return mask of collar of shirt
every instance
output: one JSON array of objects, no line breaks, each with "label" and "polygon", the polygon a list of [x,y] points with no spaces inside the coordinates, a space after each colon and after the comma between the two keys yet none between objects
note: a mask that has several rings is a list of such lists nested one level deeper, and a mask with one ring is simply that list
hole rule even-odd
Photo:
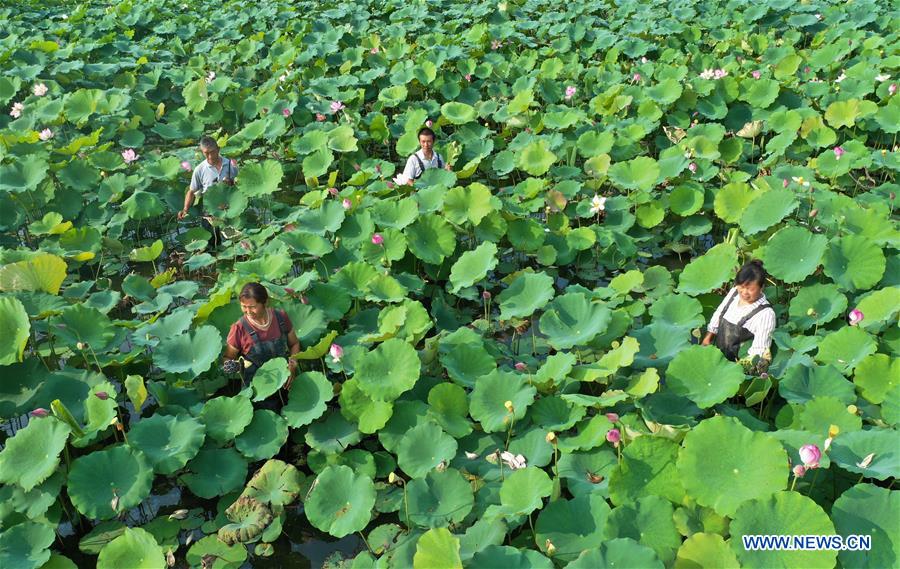
[{"label": "collar of shirt", "polygon": [[416,153],[424,163],[437,164],[438,153],[433,150],[432,153],[432,159],[425,158],[424,151],[420,148]]}]

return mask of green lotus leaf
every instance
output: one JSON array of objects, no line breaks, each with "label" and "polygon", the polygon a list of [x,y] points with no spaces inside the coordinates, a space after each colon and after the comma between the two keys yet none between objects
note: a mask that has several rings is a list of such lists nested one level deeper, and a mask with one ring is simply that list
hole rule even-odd
[{"label": "green lotus leaf", "polygon": [[44,524],[26,521],[4,530],[0,535],[0,563],[4,567],[12,567],[26,569],[36,569],[43,566],[51,556],[50,547],[53,543],[56,536],[52,527]]},{"label": "green lotus leaf", "polygon": [[413,569],[462,569],[462,564],[460,556],[460,543],[458,538],[445,528],[435,528],[427,531],[416,541],[416,551],[413,558]]},{"label": "green lotus leaf", "polygon": [[296,252],[300,254],[309,255],[320,257],[325,255],[333,250],[332,244],[321,236],[299,231],[295,231],[288,233],[284,233],[278,237],[287,244]]},{"label": "green lotus leaf", "polygon": [[303,476],[295,466],[276,459],[270,459],[255,473],[248,483],[242,495],[256,499],[263,503],[276,507],[289,505],[297,499],[300,493],[303,480]]},{"label": "green lotus leaf", "polygon": [[393,403],[373,399],[360,389],[358,380],[354,378],[343,383],[339,397],[341,412],[347,419],[355,422],[360,432],[367,434],[373,434],[383,427],[390,418],[393,412]]},{"label": "green lotus leaf", "polygon": [[361,262],[355,262],[344,265],[332,279],[332,283],[339,286],[355,298],[365,296],[369,288],[371,282],[378,276],[378,272],[372,265]]},{"label": "green lotus leaf", "polygon": [[219,540],[217,535],[209,535],[192,544],[186,555],[186,559],[192,568],[201,568],[203,559],[214,559],[212,569],[238,569],[247,558],[247,547],[242,544],[229,546]]},{"label": "green lotus leaf", "polygon": [[873,242],[859,235],[848,235],[831,240],[825,253],[823,263],[825,274],[847,291],[866,290],[878,283],[883,276],[886,266],[886,259],[882,250]]},{"label": "green lotus leaf", "polygon": [[573,561],[582,551],[601,547],[604,541],[604,532],[610,512],[609,506],[601,495],[592,493],[578,496],[570,500],[562,499],[550,502],[539,514],[535,523],[535,541],[540,550],[547,554],[549,544],[555,548],[554,557],[562,561]]},{"label": "green lotus leaf", "polygon": [[543,506],[543,498],[550,496],[553,485],[548,475],[541,469],[534,466],[527,466],[526,468],[515,470],[503,481],[499,492],[501,504],[505,515],[528,515]]},{"label": "green lotus leaf", "polygon": [[337,152],[345,153],[348,152],[355,152],[357,149],[357,140],[354,135],[353,129],[348,125],[342,125],[329,132],[328,144],[328,148]]},{"label": "green lotus leaf", "polygon": [[549,431],[563,431],[569,429],[582,419],[587,410],[583,407],[574,405],[558,396],[540,397],[530,409],[530,417],[536,423]]},{"label": "green lotus leaf", "polygon": [[673,213],[683,217],[687,217],[696,213],[702,208],[704,200],[704,193],[703,188],[696,184],[689,182],[678,186],[673,190],[669,196],[669,206]]},{"label": "green lotus leaf", "polygon": [[724,185],[716,194],[714,202],[714,209],[715,213],[719,218],[728,223],[737,223],[740,219],[747,206],[751,203],[755,196],[754,190],[746,182],[735,182]]},{"label": "green lotus leaf", "polygon": [[[613,426],[604,415],[594,415],[594,416],[583,420],[575,426],[575,434],[558,439],[558,448],[564,452],[571,452],[577,450],[590,450],[606,443],[606,435]],[[566,395],[563,399],[578,397],[589,397],[587,396],[578,396]],[[587,405],[594,402],[599,398],[589,398]]]},{"label": "green lotus leaf", "polygon": [[858,365],[868,356],[876,351],[876,343],[872,336],[858,327],[845,326],[836,332],[829,333],[819,344],[819,348],[814,359],[820,363],[833,365],[840,370],[845,373],[853,369]]},{"label": "green lotus leaf", "polygon": [[72,227],[72,222],[63,222],[63,216],[56,212],[49,212],[44,215],[42,219],[31,223],[28,228],[33,235],[58,235],[63,233]]},{"label": "green lotus leaf", "polygon": [[885,399],[887,395],[896,385],[900,385],[900,359],[892,358],[885,354],[871,354],[861,361],[854,371],[854,382],[859,389],[862,396],[867,400],[876,404],[881,404]]},{"label": "green lotus leaf", "polygon": [[242,394],[232,397],[220,396],[207,401],[203,407],[199,419],[205,424],[207,436],[218,442],[224,443],[232,440],[243,432],[253,419],[253,408],[250,399]]},{"label": "green lotus leaf", "polygon": [[651,548],[641,544],[630,538],[619,538],[606,541],[597,548],[583,550],[578,557],[566,565],[565,569],[612,569],[618,567],[639,567],[649,569],[660,569],[664,566]]},{"label": "green lotus leaf", "polygon": [[853,127],[860,112],[860,102],[857,98],[848,100],[832,102],[826,110],[824,117],[831,127],[835,128],[844,127]]},{"label": "green lotus leaf", "polygon": [[[0,452],[0,482],[17,485],[27,492],[31,490],[48,478],[55,472],[59,463],[59,457],[68,439],[71,429],[67,424],[52,417],[32,418],[24,428],[18,430],[15,435],[7,439],[5,448]],[[34,452],[34,449],[41,449],[41,452]]]},{"label": "green lotus leaf", "polygon": [[302,163],[302,170],[304,178],[309,179],[318,177],[327,173],[334,159],[332,152],[327,148],[321,147],[303,158]]},{"label": "green lotus leaf", "polygon": [[900,287],[892,286],[871,292],[858,299],[856,308],[865,314],[864,320],[857,325],[871,332],[880,331],[885,324],[896,321],[898,311],[900,311]]},{"label": "green lotus leaf", "polygon": [[380,91],[378,95],[378,100],[385,103],[385,107],[393,107],[397,106],[404,101],[406,101],[408,94],[407,88],[403,85],[396,85]]},{"label": "green lotus leaf", "polygon": [[548,147],[545,141],[542,139],[529,144],[516,154],[516,167],[532,176],[542,176],[547,173],[552,165],[556,162],[558,158]]},{"label": "green lotus leaf", "polygon": [[608,448],[598,448],[585,452],[568,452],[560,455],[558,465],[560,478],[565,480],[567,489],[574,496],[596,492],[604,496],[608,495],[611,474],[618,463],[618,458],[615,452]]},{"label": "green lotus leaf", "polygon": [[242,455],[251,461],[268,459],[277,454],[288,439],[288,426],[286,420],[272,411],[259,409],[254,411],[252,420],[235,440],[235,446]]},{"label": "green lotus leaf", "polygon": [[507,236],[511,244],[518,250],[526,252],[535,252],[543,245],[546,237],[543,227],[534,220],[530,219],[516,219],[509,222],[508,225]]},{"label": "green lotus leaf", "polygon": [[68,480],[68,494],[77,510],[91,519],[110,519],[138,505],[150,495],[153,476],[153,470],[143,454],[126,446],[115,446],[79,457],[73,461]]},{"label": "green lotus leaf", "polygon": [[212,498],[223,495],[236,490],[243,485],[247,475],[247,463],[236,450],[229,448],[203,448],[186,466],[187,473],[181,478],[192,493],[201,498]]},{"label": "green lotus leaf", "polygon": [[678,291],[693,296],[710,291],[720,286],[727,281],[734,275],[737,263],[737,252],[735,246],[729,243],[720,243],[699,257],[691,261],[683,270],[679,279]]},{"label": "green lotus leaf", "polygon": [[[497,370],[490,373],[478,379],[472,392],[470,402],[470,412],[473,418],[481,423],[482,429],[486,432],[495,432],[507,430],[511,421],[517,421],[523,418],[528,408],[534,400],[536,389],[528,383],[524,377],[516,374]],[[507,409],[506,402],[512,402],[512,411]]]},{"label": "green lotus leaf", "polygon": [[597,336],[605,331],[611,320],[611,311],[601,304],[592,302],[584,293],[577,292],[562,295],[555,298],[547,307],[540,319],[540,331],[548,336],[549,343],[558,350],[568,349],[574,346],[587,344]]},{"label": "green lotus leaf", "polygon": [[460,289],[472,286],[479,282],[486,277],[488,272],[494,269],[498,263],[497,254],[498,250],[496,244],[489,242],[484,242],[473,250],[464,252],[451,268],[449,281],[452,286],[449,291],[454,294],[458,293]]},{"label": "green lotus leaf", "polygon": [[466,387],[474,387],[477,379],[490,373],[496,369],[497,365],[495,360],[485,348],[483,339],[473,329],[462,327],[439,340],[439,360],[452,380]]},{"label": "green lotus leaf", "polygon": [[143,569],[160,569],[166,567],[166,560],[164,552],[151,533],[141,528],[126,528],[122,534],[111,541],[100,551],[97,563],[97,568],[108,569],[115,569],[123,567],[131,567]]},{"label": "green lotus leaf", "polygon": [[266,505],[254,498],[241,495],[226,511],[226,516],[232,523],[225,525],[218,530],[218,536],[221,541],[228,545],[253,542],[258,540],[265,529],[272,522],[273,516],[272,511]]},{"label": "green lotus leaf", "polygon": [[459,125],[473,121],[476,117],[476,110],[470,105],[459,102],[448,102],[441,105],[441,115],[452,124]]},{"label": "green lotus leaf", "polygon": [[562,352],[549,356],[535,374],[534,379],[535,382],[542,385],[551,384],[564,384],[567,378],[571,373],[577,361],[577,357],[573,354],[566,352]]},{"label": "green lotus leaf", "polygon": [[423,478],[415,478],[408,483],[406,489],[407,503],[401,511],[402,521],[409,527],[416,526],[424,528],[444,527],[452,523],[460,523],[469,514],[474,504],[474,497],[471,485],[457,470],[450,468],[444,471],[431,471]]},{"label": "green lotus leaf", "polygon": [[429,390],[428,397],[429,413],[445,431],[456,438],[460,438],[470,433],[472,429],[471,422],[467,419],[469,413],[468,398],[465,390],[458,385],[451,383],[440,383]]},{"label": "green lotus leaf", "polygon": [[251,260],[238,262],[234,264],[234,268],[238,273],[248,277],[256,277],[266,280],[275,280],[284,277],[291,269],[292,263],[289,255],[286,251],[282,250],[277,252],[269,254],[264,254],[257,258]]},{"label": "green lotus leaf", "polygon": [[287,360],[282,357],[278,357],[267,361],[258,369],[253,378],[251,383],[254,394],[253,401],[261,401],[278,392],[288,379],[290,375]]},{"label": "green lotus leaf", "polygon": [[306,443],[320,452],[334,454],[342,452],[348,447],[358,443],[361,439],[361,435],[356,426],[347,420],[338,412],[332,412],[323,419],[309,426],[305,438]]},{"label": "green lotus leaf", "polygon": [[860,430],[862,426],[861,418],[847,410],[847,405],[831,395],[823,395],[805,403],[800,408],[795,410],[795,418],[803,430],[813,433],[819,433],[828,432],[831,425],[836,425],[842,434]]},{"label": "green lotus leaf", "polygon": [[553,569],[553,562],[548,558],[534,550],[491,544],[474,554],[471,559],[470,566],[475,567],[502,567],[508,569]]},{"label": "green lotus leaf", "polygon": [[832,550],[744,549],[741,536],[748,535],[833,535],[835,531],[834,525],[822,508],[811,499],[798,493],[783,491],[764,498],[762,497],[746,502],[737,509],[730,526],[732,548],[743,567],[758,568],[769,568],[774,566],[789,567],[829,568],[834,567],[838,552]]},{"label": "green lotus leaf", "polygon": [[323,415],[327,407],[327,402],[333,398],[334,394],[332,386],[325,376],[318,372],[299,373],[292,384],[288,402],[282,409],[282,414],[290,427],[297,428],[310,424]]},{"label": "green lotus leaf", "polygon": [[740,565],[734,553],[725,541],[721,535],[701,532],[692,535],[682,543],[677,553],[673,568],[679,569],[699,569],[703,567],[715,567],[723,569],[739,569]]},{"label": "green lotus leaf", "polygon": [[30,336],[31,327],[28,315],[23,305],[19,299],[12,297],[1,297],[0,302],[0,336],[6,338],[0,348],[0,367],[22,361],[25,347]]},{"label": "green lotus leaf", "polygon": [[857,400],[854,387],[834,366],[812,366],[796,365],[789,368],[784,374],[778,385],[779,394],[789,403],[802,404],[817,397],[828,395],[835,397],[848,405]]},{"label": "green lotus leaf", "polygon": [[248,197],[258,197],[271,194],[278,190],[280,184],[283,176],[282,166],[279,162],[272,160],[265,160],[264,162],[247,164],[240,171],[236,180],[236,185],[239,191]]},{"label": "green lotus leaf", "polygon": [[642,497],[651,496],[658,496],[680,504],[684,497],[684,492],[681,479],[675,463],[679,453],[679,446],[670,440],[659,437],[641,436],[625,447],[621,454],[621,461],[612,471],[609,477],[609,491],[612,502],[617,505],[633,503]]},{"label": "green lotus leaf", "polygon": [[327,466],[317,477],[305,501],[305,513],[311,524],[320,530],[339,538],[365,528],[371,517],[376,495],[374,484],[370,478],[364,475],[358,475],[348,466]]},{"label": "green lotus leaf", "polygon": [[403,340],[392,338],[379,345],[376,349],[364,355],[357,363],[354,377],[359,383],[360,389],[370,397],[379,401],[392,401],[414,386],[419,377],[421,365],[415,349]]},{"label": "green lotus leaf", "polygon": [[373,204],[372,212],[373,220],[381,227],[401,230],[407,227],[419,218],[419,212],[417,203],[411,198],[405,198],[395,201],[381,201]]},{"label": "green lotus leaf", "polygon": [[689,296],[678,294],[670,294],[656,300],[649,308],[649,312],[655,322],[661,322],[669,326],[690,329],[704,324],[701,302]]},{"label": "green lotus leaf", "polygon": [[184,414],[175,416],[155,414],[136,423],[128,432],[128,444],[134,449],[142,451],[155,471],[160,474],[173,474],[185,466],[189,460],[195,457],[205,439],[205,427],[200,421]]},{"label": "green lotus leaf", "polygon": [[396,450],[398,466],[408,475],[413,478],[420,478],[424,476],[443,462],[449,462],[456,455],[457,447],[457,442],[434,423],[424,422],[407,431],[400,440]]},{"label": "green lotus leaf", "polygon": [[718,416],[702,422],[686,435],[677,463],[677,467],[686,492],[700,504],[712,508],[722,515],[732,516],[740,505],[750,500],[763,499],[786,487],[789,467],[786,454],[780,443],[759,432],[753,432],[732,417]]},{"label": "green lotus leaf", "polygon": [[444,196],[443,211],[449,221],[458,225],[470,222],[474,225],[478,225],[486,216],[495,210],[492,200],[492,196],[488,187],[479,183],[474,183],[465,187],[457,186],[448,191]]},{"label": "green lotus leaf", "polygon": [[663,106],[673,103],[678,100],[682,93],[682,88],[679,82],[674,79],[664,79],[657,84],[650,87],[646,90],[646,94],[652,99]]},{"label": "green lotus leaf", "polygon": [[665,563],[669,563],[674,559],[677,548],[681,545],[682,539],[675,526],[673,519],[674,509],[670,502],[657,496],[645,496],[637,500],[634,504],[619,506],[612,510],[607,523],[606,532],[607,538],[630,538],[654,550],[657,556]]},{"label": "green lotus leaf", "polygon": [[870,484],[857,484],[844,492],[834,503],[831,510],[831,515],[837,534],[846,536],[859,533],[861,528],[865,528],[865,534],[871,536],[871,549],[867,551],[840,551],[837,556],[842,567],[896,567],[900,558],[900,495],[895,491]]},{"label": "green lotus leaf", "polygon": [[[798,329],[802,331],[814,326],[820,326],[830,322],[845,312],[848,306],[847,297],[839,291],[838,285],[828,284],[814,284],[800,289],[795,297],[791,299],[789,310],[791,321],[797,325]],[[767,258],[766,265],[768,270],[773,269]],[[784,277],[776,274],[780,278]]]},{"label": "green lotus leaf", "polygon": [[77,347],[78,343],[87,344],[86,350],[90,349],[96,352],[102,352],[116,336],[115,327],[109,318],[98,310],[83,304],[78,304],[69,307],[61,312],[54,331],[59,342],[70,347]]},{"label": "green lotus leaf", "polygon": [[226,184],[215,184],[207,189],[203,196],[202,206],[205,213],[210,216],[218,218],[235,219],[239,217],[247,208],[249,204],[248,198],[243,192],[237,191],[231,186]]},{"label": "green lotus leaf", "polygon": [[612,182],[623,189],[630,190],[650,191],[654,187],[659,176],[660,171],[658,163],[653,158],[643,156],[624,162],[620,162],[613,165],[609,168],[608,175]]},{"label": "green lotus leaf", "polygon": [[135,262],[151,262],[158,258],[162,254],[164,247],[162,240],[157,240],[149,246],[135,248],[128,255],[129,259]]},{"label": "green lotus leaf", "polygon": [[53,295],[57,295],[66,276],[67,267],[64,260],[52,254],[39,254],[27,260],[8,264],[0,267],[0,290],[9,292],[22,291],[43,291]]},{"label": "green lotus leaf", "polygon": [[760,79],[752,81],[743,81],[741,86],[748,85],[750,86],[741,94],[740,99],[745,101],[757,109],[765,109],[771,105],[776,99],[779,93],[779,82],[771,79]]},{"label": "green lotus leaf", "polygon": [[193,334],[186,333],[163,339],[153,354],[153,363],[166,371],[172,373],[188,373],[191,377],[195,377],[208,370],[221,352],[222,340],[218,330],[212,326],[207,325],[199,327]]},{"label": "green lotus leaf", "polygon": [[[830,457],[833,463],[850,472],[879,480],[886,480],[890,478],[896,478],[900,472],[900,451],[897,444],[897,431],[890,429],[871,429],[842,434],[835,438],[830,451]],[[869,455],[873,455],[867,465],[866,460]]]},{"label": "green lotus leaf", "polygon": [[816,235],[801,227],[789,226],[783,228],[770,238],[765,247],[763,258],[767,270],[774,276],[786,282],[792,283],[801,281],[815,271],[821,261],[826,248],[827,240],[823,235]]},{"label": "green lotus leaf", "polygon": [[0,191],[17,193],[35,190],[46,177],[49,170],[45,159],[36,154],[29,154],[8,165],[0,166]]},{"label": "green lotus leaf", "polygon": [[508,320],[514,318],[528,318],[537,310],[544,307],[554,296],[553,283],[553,278],[542,272],[537,273],[523,272],[511,282],[510,286],[501,292],[497,299],[501,309],[500,320]]},{"label": "green lotus leaf", "polygon": [[670,363],[666,371],[666,384],[675,394],[687,397],[703,409],[722,402],[735,395],[744,379],[743,369],[736,363],[727,361],[722,353],[717,347],[695,345],[678,353]]}]

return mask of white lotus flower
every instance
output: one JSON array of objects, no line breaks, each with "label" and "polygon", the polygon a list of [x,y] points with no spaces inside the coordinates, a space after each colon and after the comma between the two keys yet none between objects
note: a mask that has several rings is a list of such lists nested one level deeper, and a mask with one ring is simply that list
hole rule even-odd
[{"label": "white lotus flower", "polygon": [[715,74],[715,70],[711,69],[705,69],[704,71],[699,74],[700,78],[710,80],[708,79],[713,79]]},{"label": "white lotus flower", "polygon": [[846,75],[844,71],[842,70],[841,74],[835,79],[835,83],[839,83],[846,79]]},{"label": "white lotus flower", "polygon": [[605,210],[605,203],[607,199],[606,197],[602,197],[596,194],[591,201],[591,205],[590,212],[593,214],[599,214],[599,212]]},{"label": "white lotus flower", "polygon": [[879,82],[883,82],[888,80],[891,76],[887,74],[880,74],[875,77],[875,81]]},{"label": "white lotus flower", "polygon": [[410,179],[409,177],[402,173],[401,173],[394,177],[393,181],[398,185],[405,185],[409,183]]}]

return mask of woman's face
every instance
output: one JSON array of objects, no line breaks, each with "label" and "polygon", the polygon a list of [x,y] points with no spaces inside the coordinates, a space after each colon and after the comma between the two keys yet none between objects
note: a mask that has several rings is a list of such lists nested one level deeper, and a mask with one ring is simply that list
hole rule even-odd
[{"label": "woman's face", "polygon": [[740,298],[746,303],[752,303],[759,299],[762,293],[762,287],[757,283],[753,281],[742,284],[737,284],[736,286]]},{"label": "woman's face", "polygon": [[215,165],[219,158],[219,148],[215,147],[209,148],[201,146],[200,150],[210,165]]},{"label": "woman's face", "polygon": [[259,304],[256,300],[248,298],[240,298],[240,304],[242,313],[256,321],[260,321],[264,319],[266,312],[266,303]]}]

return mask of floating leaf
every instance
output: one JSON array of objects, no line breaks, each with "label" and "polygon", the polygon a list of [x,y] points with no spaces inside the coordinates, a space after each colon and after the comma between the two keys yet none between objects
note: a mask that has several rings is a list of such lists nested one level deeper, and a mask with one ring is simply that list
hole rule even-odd
[{"label": "floating leaf", "polygon": [[352,469],[346,466],[327,466],[317,477],[305,501],[305,513],[311,524],[317,528],[339,538],[365,528],[371,516],[376,496],[374,484],[368,476],[355,474]]}]

